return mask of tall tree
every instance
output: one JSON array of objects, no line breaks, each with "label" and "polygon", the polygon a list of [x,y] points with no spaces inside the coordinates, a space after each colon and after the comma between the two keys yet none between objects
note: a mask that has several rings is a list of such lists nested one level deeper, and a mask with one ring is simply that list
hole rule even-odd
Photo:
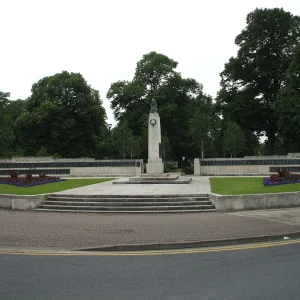
[{"label": "tall tree", "polygon": [[118,156],[118,158],[126,159],[127,158],[133,159],[134,158],[138,158],[140,151],[139,139],[133,135],[126,122],[120,122],[116,128],[114,129],[113,138],[113,143],[115,148],[114,152],[116,152]]},{"label": "tall tree", "polygon": [[233,157],[234,158],[244,150],[244,140],[245,142],[244,134],[242,130],[237,124],[232,122],[228,122],[227,127],[224,133],[223,140],[223,149],[224,153],[229,153],[231,158]]},{"label": "tall tree", "polygon": [[202,95],[197,97],[194,105],[195,111],[190,121],[189,131],[192,142],[193,142],[198,150],[196,156],[200,156],[198,154],[199,152],[202,159],[209,154],[208,153],[212,151],[213,145],[214,128],[213,125],[215,118],[212,99],[210,96]]},{"label": "tall tree", "polygon": [[0,92],[0,157],[7,157],[11,155],[11,152],[14,139],[13,126],[13,121],[10,115],[7,110],[7,108],[9,103],[9,99],[10,93]]},{"label": "tall tree", "polygon": [[202,95],[202,85],[198,83],[193,79],[185,79],[175,70],[178,63],[164,55],[155,52],[151,52],[143,56],[143,57],[137,64],[135,75],[132,81],[120,81],[112,84],[107,94],[107,98],[111,100],[111,106],[118,121],[126,121],[134,136],[142,138],[141,149],[141,154],[143,158],[147,159],[147,134],[148,116],[151,100],[155,99],[158,104],[160,117],[162,121],[162,135],[168,137],[171,149],[170,158],[178,160],[179,157],[188,156],[189,150],[189,122],[194,112],[195,100],[197,96]]},{"label": "tall tree", "polygon": [[201,156],[201,158],[204,158],[207,152],[211,150],[212,146],[211,127],[211,121],[208,115],[200,111],[196,111],[195,114],[190,123],[190,134],[197,148],[200,152]]},{"label": "tall tree", "polygon": [[98,92],[89,86],[81,74],[77,73],[69,73],[65,71],[49,77],[43,78],[32,86],[32,95],[28,98],[27,110],[18,118],[16,122],[18,134],[27,154],[34,155],[43,148],[49,153],[59,155],[63,157],[95,157],[98,145],[103,133],[106,129],[105,119],[106,115]]},{"label": "tall tree", "polygon": [[246,122],[244,125],[247,130],[265,132],[267,139],[267,148],[269,154],[274,154],[276,133],[277,133],[277,124],[274,112],[274,104],[276,101],[279,90],[283,86],[285,78],[285,73],[291,61],[292,55],[292,50],[300,40],[300,18],[282,9],[277,8],[273,9],[257,9],[247,15],[247,27],[236,37],[235,42],[239,49],[236,57],[231,57],[229,61],[225,66],[225,70],[221,74],[221,90],[218,96],[218,101],[227,108],[227,112],[235,117],[235,119],[231,118],[243,127],[243,118]]},{"label": "tall tree", "polygon": [[275,108],[278,121],[279,132],[284,148],[288,151],[292,152],[296,152],[300,151],[300,44],[294,49],[294,56],[292,61],[287,72],[286,81],[284,88],[280,91],[278,99],[276,102],[276,106]]}]

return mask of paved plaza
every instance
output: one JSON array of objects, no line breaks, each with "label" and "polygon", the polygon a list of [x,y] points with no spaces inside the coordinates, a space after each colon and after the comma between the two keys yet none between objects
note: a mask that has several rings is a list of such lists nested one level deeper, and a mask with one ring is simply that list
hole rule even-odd
[{"label": "paved plaza", "polygon": [[[201,176],[197,177],[191,177],[193,178],[190,184],[129,184],[131,185],[123,184],[113,184],[112,181],[109,181],[102,183],[77,188],[61,192],[58,194],[71,194],[94,195],[154,195],[185,194],[205,194],[210,193],[210,185],[208,176]],[[115,181],[124,181],[124,178],[118,178],[120,179],[115,179]],[[190,176],[186,176],[185,178]]]}]

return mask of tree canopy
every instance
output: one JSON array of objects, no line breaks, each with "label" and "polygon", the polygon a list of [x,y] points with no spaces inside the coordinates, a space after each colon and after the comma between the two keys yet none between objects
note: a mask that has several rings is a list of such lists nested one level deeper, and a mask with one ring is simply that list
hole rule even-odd
[{"label": "tree canopy", "polygon": [[18,135],[26,154],[30,155],[34,155],[42,148],[46,149],[50,154],[56,154],[63,157],[95,157],[99,141],[106,128],[105,120],[106,115],[98,92],[89,86],[80,73],[69,73],[65,71],[40,80],[32,86],[32,93],[27,102],[27,108],[16,121]]},{"label": "tree canopy", "polygon": [[144,55],[142,59],[137,63],[135,75],[131,81],[120,81],[112,84],[107,94],[107,98],[111,101],[111,106],[118,121],[125,121],[135,137],[142,137],[141,153],[142,157],[147,158],[147,125],[151,99],[155,99],[158,103],[159,113],[162,120],[162,137],[168,137],[168,142],[171,148],[170,155],[174,160],[184,155],[188,157],[191,152],[189,130],[190,119],[194,112],[194,108],[199,98],[204,97],[201,85],[196,80],[182,77],[176,70],[178,63],[162,54],[153,52]]},{"label": "tree canopy", "polygon": [[296,152],[300,150],[300,44],[294,49],[294,56],[290,65],[287,72],[286,80],[285,85],[279,94],[278,100],[276,102],[275,110],[278,121],[279,135],[281,139],[284,149],[292,152]]},{"label": "tree canopy", "polygon": [[224,70],[221,74],[221,88],[217,100],[224,116],[236,122],[246,130],[255,131],[258,133],[265,133],[267,138],[267,154],[274,154],[275,148],[275,140],[277,132],[277,123],[274,111],[274,106],[279,92],[285,81],[285,73],[288,68],[292,58],[292,50],[300,42],[300,20],[298,16],[294,16],[290,13],[278,8],[273,9],[257,9],[247,15],[246,21],[248,26],[236,37],[235,42],[239,49],[236,57],[231,57]]}]

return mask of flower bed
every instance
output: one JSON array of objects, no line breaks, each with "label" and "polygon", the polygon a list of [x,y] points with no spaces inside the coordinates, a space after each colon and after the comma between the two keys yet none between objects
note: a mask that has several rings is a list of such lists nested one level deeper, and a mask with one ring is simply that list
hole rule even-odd
[{"label": "flower bed", "polygon": [[270,175],[271,176],[267,178],[263,178],[263,182],[265,186],[270,186],[279,185],[296,183],[300,183],[300,174],[293,174],[287,170],[285,169],[283,169],[279,171],[278,174]]},{"label": "flower bed", "polygon": [[31,174],[27,174],[23,177],[19,177],[16,171],[11,171],[10,174],[11,177],[0,177],[0,183],[5,184],[23,187],[29,187],[50,183],[64,181],[66,181],[66,179],[62,179],[58,177],[52,176],[47,176],[43,173],[38,176],[32,176]]}]

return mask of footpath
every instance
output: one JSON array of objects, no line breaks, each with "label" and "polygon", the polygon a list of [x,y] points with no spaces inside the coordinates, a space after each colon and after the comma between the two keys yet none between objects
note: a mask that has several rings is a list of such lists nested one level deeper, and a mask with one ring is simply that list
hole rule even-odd
[{"label": "footpath", "polygon": [[[297,237],[300,232],[300,208],[232,213],[217,213],[159,214],[102,214],[54,213],[23,211],[0,210],[0,249],[36,249],[75,250],[113,246],[112,250],[122,250],[157,249],[159,243],[168,248],[174,248],[173,243],[186,243],[186,245],[178,244],[178,248],[198,246],[191,242],[207,242],[203,246],[227,244],[236,244],[242,242],[256,242],[269,240],[273,237],[281,240],[285,236]],[[132,247],[118,247],[114,246],[126,244]]]},{"label": "footpath", "polygon": [[[295,238],[300,237],[300,208],[281,209],[258,211],[245,211],[230,213],[215,212],[195,213],[119,214],[108,213],[104,214],[86,213],[68,213],[0,210],[0,249],[39,249],[66,250],[97,249],[109,246],[108,250],[126,250],[176,248],[231,244],[236,244],[244,242],[257,242],[277,239],[282,240],[285,236]],[[194,177],[192,183],[188,185],[115,185],[111,182],[107,182],[74,189],[58,193],[63,194],[133,194],[137,195],[146,194],[198,194],[211,192],[208,177]]]}]

